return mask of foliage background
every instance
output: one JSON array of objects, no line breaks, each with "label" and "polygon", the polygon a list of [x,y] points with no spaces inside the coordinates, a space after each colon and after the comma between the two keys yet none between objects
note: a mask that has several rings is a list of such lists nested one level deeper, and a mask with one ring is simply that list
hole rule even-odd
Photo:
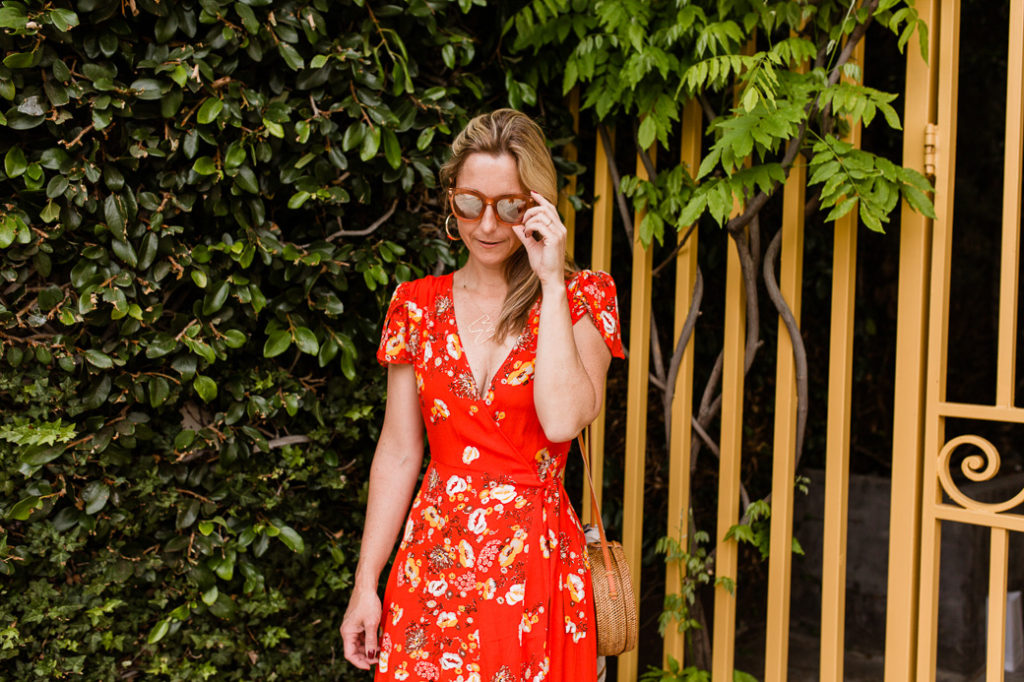
[{"label": "foliage background", "polygon": [[86,679],[337,679],[348,674],[337,634],[361,535],[366,475],[383,403],[382,373],[373,359],[382,308],[396,283],[453,262],[441,233],[434,174],[453,132],[476,111],[506,103],[534,104],[536,94],[498,71],[494,53],[501,33],[474,26],[472,21],[503,21],[500,8],[474,20],[471,1],[415,0],[405,3],[231,1],[82,0],[52,3],[4,1],[0,16],[3,173],[0,177],[0,513],[0,666],[6,679],[82,677]]},{"label": "foliage background", "polygon": [[[618,164],[628,171],[637,150],[658,139],[670,149],[682,100],[697,93],[713,102],[704,148],[713,151],[700,186],[694,170],[666,163],[653,184],[626,178],[623,188],[648,217],[637,227],[662,259],[671,255],[663,234],[696,221],[720,235],[734,196],[771,193],[787,167],[782,154],[805,120],[820,136],[795,147],[807,151],[835,125],[801,107],[828,91],[832,115],[894,120],[887,93],[826,84],[826,63],[809,75],[795,76],[798,63],[875,18],[905,44],[917,17],[896,0],[866,2],[864,12],[843,16],[848,3],[710,1],[693,3],[560,0],[487,4],[482,0],[272,2],[268,0],[87,0],[50,2],[3,0],[2,9],[0,230],[0,663],[11,678],[360,679],[342,660],[337,633],[359,547],[368,465],[381,415],[384,375],[373,360],[382,309],[396,282],[451,266],[457,257],[444,239],[434,173],[454,132],[476,112],[506,105],[528,109],[548,131],[561,172],[579,170],[556,153],[570,138],[564,91],[581,86],[586,132],[599,121],[619,124]],[[901,193],[918,202],[923,180],[869,155],[855,173],[833,171],[824,209],[857,192],[879,229]],[[665,519],[661,446],[652,438],[647,517]],[[702,240],[702,264],[711,283],[721,276],[726,239]],[[753,468],[744,478],[755,492],[764,452],[763,427],[749,430]],[[718,350],[715,334],[700,334],[697,363],[708,373]],[[654,549],[660,529],[653,523],[644,548],[648,575],[663,574]],[[661,584],[646,578],[645,614],[661,610]],[[610,404],[610,451],[617,453],[623,406]],[[768,372],[754,369],[751,394],[770,391]],[[609,389],[623,393],[623,366],[613,368]],[[742,53],[751,35],[763,36],[756,55]],[[809,25],[802,41],[772,40]],[[712,304],[705,323],[713,330],[722,311]],[[661,431],[660,410],[652,406],[651,433]],[[742,107],[731,109],[735,89],[745,89]],[[630,248],[623,232],[616,237],[617,253]],[[767,201],[764,217],[774,221],[778,207]],[[745,156],[757,161],[750,170],[736,172]],[[594,148],[585,132],[579,148]]]}]

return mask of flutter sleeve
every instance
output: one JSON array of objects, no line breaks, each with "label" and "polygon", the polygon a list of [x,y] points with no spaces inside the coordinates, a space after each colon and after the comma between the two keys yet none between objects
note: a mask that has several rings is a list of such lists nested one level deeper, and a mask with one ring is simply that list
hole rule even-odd
[{"label": "flutter sleeve", "polygon": [[398,285],[390,301],[382,331],[380,344],[377,353],[377,359],[380,364],[386,366],[390,364],[410,364],[414,362],[419,336],[419,323],[422,318],[422,312],[414,299],[413,282],[406,282]]},{"label": "flutter sleeve", "polygon": [[610,275],[605,272],[582,270],[575,274],[568,284],[568,293],[573,325],[585,315],[589,315],[608,347],[613,357],[624,358],[615,285]]}]

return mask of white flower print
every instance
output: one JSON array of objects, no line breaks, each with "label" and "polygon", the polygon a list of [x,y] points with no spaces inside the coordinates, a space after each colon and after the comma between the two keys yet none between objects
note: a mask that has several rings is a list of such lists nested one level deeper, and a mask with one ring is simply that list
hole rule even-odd
[{"label": "white flower print", "polygon": [[602,310],[599,315],[604,331],[607,336],[613,336],[616,331],[617,323],[615,315],[606,310]]},{"label": "white flower print", "polygon": [[508,484],[495,486],[491,491],[491,496],[506,504],[511,502],[515,499],[517,492],[513,486]]},{"label": "white flower print", "polygon": [[442,655],[440,661],[441,668],[445,670],[449,670],[460,667],[462,664],[462,659],[458,654],[451,652],[447,652]]},{"label": "white flower print", "polygon": [[459,544],[459,556],[460,562],[463,567],[470,568],[474,567],[475,558],[475,554],[471,545],[465,540],[461,540]]},{"label": "white flower print", "polygon": [[565,576],[565,584],[569,591],[571,599],[575,603],[582,601],[585,595],[584,581],[581,577],[572,573],[570,573]]},{"label": "white flower print", "polygon": [[437,625],[442,628],[452,627],[458,624],[457,615],[453,612],[442,611],[439,615],[437,621]]},{"label": "white flower print", "polygon": [[525,594],[525,586],[522,584],[513,584],[509,589],[505,596],[506,603],[510,605],[516,604],[522,601]]},{"label": "white flower print", "polygon": [[468,530],[473,533],[478,535],[484,533],[487,529],[486,514],[486,510],[482,508],[478,508],[470,514],[468,525]]},{"label": "white flower print", "polygon": [[457,494],[465,491],[468,487],[467,481],[461,477],[453,475],[448,480],[446,486],[446,491],[449,496],[453,496]]},{"label": "white flower print", "polygon": [[471,446],[467,446],[464,450],[462,456],[462,460],[464,464],[470,464],[474,461],[480,457],[480,451],[475,447]]},{"label": "white flower print", "polygon": [[432,595],[438,597],[444,595],[448,588],[448,584],[443,577],[441,579],[429,582],[427,586],[427,591]]},{"label": "white flower print", "polygon": [[413,301],[406,301],[406,305],[408,313],[408,317],[414,322],[418,322],[422,320],[422,309],[417,306]]}]

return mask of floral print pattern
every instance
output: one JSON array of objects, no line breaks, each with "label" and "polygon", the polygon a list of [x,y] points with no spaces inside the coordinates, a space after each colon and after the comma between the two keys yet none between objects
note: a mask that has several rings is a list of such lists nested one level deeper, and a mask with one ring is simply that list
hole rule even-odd
[{"label": "floral print pattern", "polygon": [[[390,304],[377,357],[382,364],[412,363],[432,459],[412,505],[386,589],[377,680],[476,682],[526,682],[591,680],[596,679],[594,621],[589,567],[581,528],[560,482],[570,444],[547,441],[533,407],[532,388],[540,302],[530,311],[529,322],[485,392],[478,392],[463,351],[455,318],[451,275],[425,278],[399,285]],[[588,315],[615,357],[623,357],[614,284],[607,274],[581,270],[566,282],[573,323]]]}]

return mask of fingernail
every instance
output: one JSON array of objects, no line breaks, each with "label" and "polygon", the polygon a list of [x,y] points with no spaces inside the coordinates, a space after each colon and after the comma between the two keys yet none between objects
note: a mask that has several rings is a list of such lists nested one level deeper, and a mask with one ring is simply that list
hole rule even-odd
[{"label": "fingernail", "polygon": [[378,653],[376,649],[375,649],[368,651],[368,657],[371,658],[376,658]]}]

